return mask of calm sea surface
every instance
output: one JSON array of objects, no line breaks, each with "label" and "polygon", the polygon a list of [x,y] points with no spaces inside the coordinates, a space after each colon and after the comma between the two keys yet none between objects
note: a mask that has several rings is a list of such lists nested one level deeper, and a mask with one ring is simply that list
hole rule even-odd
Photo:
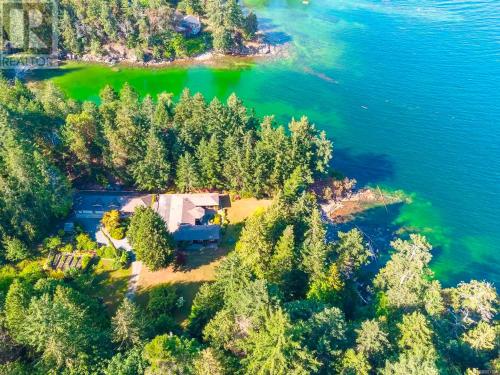
[{"label": "calm sea surface", "polygon": [[234,91],[261,114],[274,114],[284,124],[293,116],[307,115],[335,141],[335,167],[360,181],[390,189],[401,189],[413,197],[413,203],[396,209],[375,213],[378,223],[362,222],[367,233],[379,233],[369,227],[384,224],[394,230],[399,227],[424,232],[435,246],[433,268],[445,285],[472,278],[500,280],[500,1],[351,1],[311,0],[307,5],[298,0],[280,1],[251,0],[245,3],[256,11],[262,23],[276,40],[290,43],[290,57],[273,62],[238,63],[224,68],[195,67],[154,70],[73,65],[37,78],[50,78],[74,98],[96,100],[99,89],[108,83],[118,88],[127,80],[143,94],[166,91],[178,94],[184,86],[201,92],[209,98],[215,95],[224,98]]}]

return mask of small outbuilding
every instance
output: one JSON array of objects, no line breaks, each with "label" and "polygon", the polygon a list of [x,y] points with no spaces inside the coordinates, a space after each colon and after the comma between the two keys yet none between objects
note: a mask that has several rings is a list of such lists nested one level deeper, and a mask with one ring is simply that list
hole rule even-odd
[{"label": "small outbuilding", "polygon": [[187,15],[182,18],[182,19],[177,29],[181,32],[188,36],[194,36],[199,34],[201,30],[201,22],[199,17],[191,15]]}]

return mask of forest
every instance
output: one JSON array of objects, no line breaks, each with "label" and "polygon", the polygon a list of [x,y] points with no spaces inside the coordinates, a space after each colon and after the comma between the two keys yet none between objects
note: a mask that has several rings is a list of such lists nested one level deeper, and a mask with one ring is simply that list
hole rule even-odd
[{"label": "forest", "polygon": [[310,182],[315,175],[326,172],[332,153],[332,143],[304,117],[290,122],[287,129],[277,125],[272,117],[266,117],[261,121],[233,94],[222,104],[216,97],[209,104],[201,94],[192,95],[186,89],[175,105],[171,94],[161,93],[154,99],[148,96],[141,100],[131,86],[126,84],[118,93],[108,86],[101,91],[99,106],[91,102],[80,103],[66,98],[56,87],[49,83],[31,90],[18,81],[12,84],[5,79],[0,81],[0,121],[2,134],[0,155],[1,173],[0,210],[0,236],[17,238],[28,244],[35,244],[42,239],[54,222],[67,214],[72,204],[71,187],[107,187],[135,188],[141,191],[158,192],[173,189],[182,192],[217,190],[231,191],[244,196],[272,196],[293,173]]},{"label": "forest", "polygon": [[[107,86],[101,91],[99,103],[70,101],[51,83],[29,87],[18,81],[0,80],[0,374],[308,374],[480,374],[479,370],[500,371],[497,291],[490,282],[473,280],[444,288],[431,272],[432,245],[418,233],[395,238],[386,257],[374,254],[359,229],[338,233],[324,222],[317,198],[309,187],[312,182],[330,171],[333,148],[331,142],[305,118],[291,121],[285,129],[271,117],[259,118],[233,94],[224,102],[184,91],[178,100],[166,93],[141,99],[129,84],[118,92]],[[97,296],[97,277],[92,267],[55,274],[33,261],[55,246],[52,230],[71,210],[73,188],[118,186],[152,192],[220,190],[245,196],[273,197],[272,205],[247,218],[235,248],[218,266],[215,282],[203,284],[194,300],[187,321],[180,326],[172,317],[182,303],[174,287],[162,287],[150,295],[147,304],[125,298],[112,314]],[[145,252],[153,246],[169,247],[154,215],[146,209],[133,216],[129,234],[134,242],[146,242]],[[87,238],[79,237],[80,247],[86,247]]]},{"label": "forest", "polygon": [[[196,55],[212,48],[221,53],[237,52],[241,48],[243,41],[253,39],[257,30],[257,20],[255,14],[250,12],[246,15],[237,0],[184,0],[180,1],[156,0],[137,1],[105,0],[62,0],[60,6],[59,34],[62,51],[77,57],[89,53],[94,56],[99,56],[113,54],[113,51],[130,52],[137,61],[156,60],[156,61],[171,60]],[[184,33],[179,27],[182,17],[187,14],[199,17],[206,31],[200,34]]]}]

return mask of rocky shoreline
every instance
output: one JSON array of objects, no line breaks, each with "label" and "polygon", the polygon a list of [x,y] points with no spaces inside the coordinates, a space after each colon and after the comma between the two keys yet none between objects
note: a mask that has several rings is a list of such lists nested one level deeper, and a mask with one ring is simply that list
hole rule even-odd
[{"label": "rocky shoreline", "polygon": [[280,44],[274,43],[266,40],[265,34],[261,32],[257,40],[245,44],[238,50],[223,54],[210,50],[196,56],[169,60],[166,59],[162,60],[138,61],[131,53],[122,47],[112,46],[115,48],[109,48],[112,52],[104,56],[97,56],[89,53],[82,56],[78,56],[69,54],[61,58],[59,62],[73,61],[105,64],[110,65],[125,65],[143,67],[159,67],[175,65],[198,64],[209,65],[216,64],[225,59],[254,58],[271,58],[286,57],[288,54],[288,43]]},{"label": "rocky shoreline", "polygon": [[330,200],[322,204],[321,207],[326,218],[333,223],[343,223],[349,221],[357,214],[371,208],[383,206],[389,206],[395,204],[404,202],[408,199],[401,193],[392,193],[384,192],[377,188],[364,188],[355,192],[350,196],[337,200]]}]

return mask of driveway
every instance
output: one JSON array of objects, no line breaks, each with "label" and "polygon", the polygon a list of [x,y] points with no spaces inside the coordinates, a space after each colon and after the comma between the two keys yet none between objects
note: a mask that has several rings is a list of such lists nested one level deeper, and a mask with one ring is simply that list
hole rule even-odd
[{"label": "driveway", "polygon": [[132,264],[132,270],[128,285],[128,289],[126,295],[127,298],[131,299],[134,297],[137,290],[140,275],[142,268],[142,262],[138,261],[134,261]]}]

